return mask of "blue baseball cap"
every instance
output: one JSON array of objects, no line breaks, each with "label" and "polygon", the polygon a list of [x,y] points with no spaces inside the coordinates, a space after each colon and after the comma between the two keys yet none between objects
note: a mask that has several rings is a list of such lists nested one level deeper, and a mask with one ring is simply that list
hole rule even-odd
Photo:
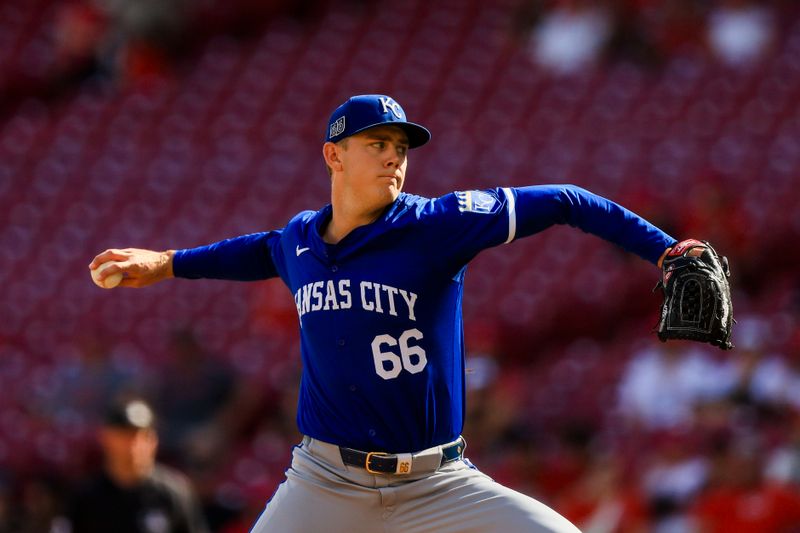
[{"label": "blue baseball cap", "polygon": [[421,125],[407,121],[405,112],[399,104],[389,96],[374,94],[370,95],[360,95],[351,97],[334,111],[329,120],[325,142],[336,142],[373,127],[387,124],[401,127],[407,135],[409,140],[409,148],[415,148],[423,145],[429,141],[431,137],[430,131]]}]

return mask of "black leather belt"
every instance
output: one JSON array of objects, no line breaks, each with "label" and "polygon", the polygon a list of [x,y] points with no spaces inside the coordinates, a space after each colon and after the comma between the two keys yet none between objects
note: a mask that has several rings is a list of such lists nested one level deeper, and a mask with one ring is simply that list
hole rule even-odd
[{"label": "black leather belt", "polygon": [[[371,473],[396,474],[394,473],[407,474],[411,471],[398,471],[398,462],[400,454],[387,454],[380,452],[364,452],[359,450],[343,447],[339,447],[342,460],[346,464],[363,468]],[[458,459],[462,456],[465,446],[465,440],[460,436],[459,439],[453,443],[442,447],[442,457],[440,466]]]}]

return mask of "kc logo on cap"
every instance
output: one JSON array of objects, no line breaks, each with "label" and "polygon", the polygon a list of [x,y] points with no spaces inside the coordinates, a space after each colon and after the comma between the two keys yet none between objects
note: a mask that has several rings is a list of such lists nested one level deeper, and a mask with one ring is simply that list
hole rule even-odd
[{"label": "kc logo on cap", "polygon": [[390,125],[402,128],[408,136],[410,149],[421,146],[429,141],[431,137],[430,132],[423,126],[407,121],[405,112],[399,103],[389,96],[377,95],[360,95],[351,97],[334,111],[329,119],[326,138],[326,142],[337,142],[343,139],[373,127],[384,125]]},{"label": "kc logo on cap", "polygon": [[384,114],[390,111],[394,114],[396,118],[400,119],[404,119],[404,113],[400,105],[392,99],[388,97],[380,97],[379,99],[382,105],[383,110]]}]

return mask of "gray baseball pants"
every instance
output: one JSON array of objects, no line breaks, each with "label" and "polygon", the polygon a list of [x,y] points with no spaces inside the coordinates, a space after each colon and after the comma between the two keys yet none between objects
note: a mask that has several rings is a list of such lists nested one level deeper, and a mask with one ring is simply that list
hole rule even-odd
[{"label": "gray baseball pants", "polygon": [[512,533],[520,532],[579,533],[578,529],[562,516],[538,501],[498,484],[463,460],[456,460],[439,467],[441,460],[441,447],[436,447],[414,455],[410,475],[370,474],[365,469],[344,464],[337,446],[306,437],[300,446],[295,447],[291,466],[286,473],[286,480],[281,484],[251,531],[255,533]]}]

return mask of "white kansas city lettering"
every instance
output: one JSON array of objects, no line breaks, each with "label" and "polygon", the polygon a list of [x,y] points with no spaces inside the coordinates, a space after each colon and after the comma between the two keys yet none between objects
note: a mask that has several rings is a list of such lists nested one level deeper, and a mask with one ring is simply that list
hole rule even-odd
[{"label": "white kansas city lettering", "polygon": [[[357,301],[361,310],[394,316],[403,316],[416,322],[415,307],[418,295],[413,292],[380,283],[368,281],[362,281],[358,283]],[[296,291],[294,296],[299,318],[310,312],[347,310],[352,308],[354,301],[351,289],[351,279],[342,279],[337,282],[330,280],[307,283]]]}]

